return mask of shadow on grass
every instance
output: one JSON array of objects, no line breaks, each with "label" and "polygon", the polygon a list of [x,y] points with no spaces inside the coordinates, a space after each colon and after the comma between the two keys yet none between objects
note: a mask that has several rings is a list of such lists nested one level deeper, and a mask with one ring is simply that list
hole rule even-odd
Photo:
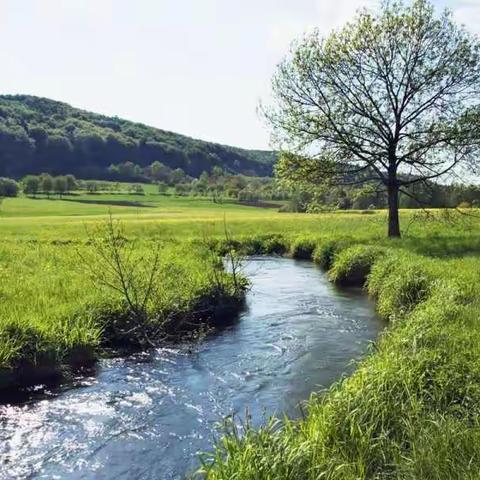
[{"label": "shadow on grass", "polygon": [[62,199],[65,201],[87,204],[107,205],[116,206],[134,207],[143,208],[155,208],[155,205],[149,205],[139,202],[135,201],[121,200],[99,200],[77,199]]},{"label": "shadow on grass", "polygon": [[97,205],[122,206],[128,207],[147,208],[155,208],[155,205],[149,205],[139,202],[135,201],[123,200],[101,200],[97,199],[93,200],[87,199],[71,198],[64,197],[60,198],[38,198],[42,200],[59,201],[78,203]]},{"label": "shadow on grass", "polygon": [[[437,235],[430,237],[426,237],[408,236],[398,241],[394,241],[397,245],[415,253],[426,256],[435,257],[463,257],[467,255],[480,255],[480,238],[473,235],[460,236],[456,235]],[[395,246],[392,242],[388,242],[387,246]]]}]

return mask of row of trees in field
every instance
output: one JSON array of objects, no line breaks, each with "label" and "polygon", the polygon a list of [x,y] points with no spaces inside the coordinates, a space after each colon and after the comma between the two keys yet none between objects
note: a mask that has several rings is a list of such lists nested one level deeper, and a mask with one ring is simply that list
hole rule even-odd
[{"label": "row of trees in field", "polygon": [[46,173],[40,175],[28,175],[22,179],[23,191],[26,195],[35,197],[37,194],[42,193],[47,195],[56,194],[60,196],[71,192],[77,188],[77,179],[71,174],[54,177]]},{"label": "row of trees in field", "polygon": [[[178,195],[207,196],[218,202],[223,198],[237,199],[242,202],[254,203],[263,200],[288,200],[287,210],[298,212],[316,212],[328,209],[348,210],[383,209],[388,207],[388,197],[384,189],[379,184],[355,182],[351,185],[336,186],[332,185],[323,185],[306,188],[296,188],[292,185],[288,186],[276,179],[265,177],[249,177],[241,175],[231,175],[216,166],[211,173],[203,172],[197,180],[186,177],[179,183],[158,182],[159,193],[166,193],[172,185],[174,193]],[[480,205],[480,186],[460,183],[441,184],[432,182],[414,183],[399,194],[399,208],[439,208],[476,207]]]},{"label": "row of trees in field", "polygon": [[[198,179],[186,179],[182,182],[175,185],[174,190],[177,195],[207,196],[212,198],[214,202],[220,202],[222,198],[236,199],[243,202],[254,203],[260,200],[283,200],[289,198],[289,192],[285,189],[281,188],[273,178],[265,177],[250,177],[242,175],[236,175],[230,174],[218,167],[214,167],[211,173],[203,172]],[[159,182],[159,192],[166,192],[168,188],[166,182]]]},{"label": "row of trees in field", "polygon": [[[158,194],[173,194],[179,196],[194,196],[209,197],[215,202],[221,202],[223,198],[235,199],[246,202],[256,202],[260,200],[280,200],[288,198],[288,192],[279,188],[275,180],[269,177],[251,177],[226,173],[220,167],[215,167],[211,173],[203,172],[198,179],[187,176],[183,171],[168,170],[164,171],[165,175],[158,176],[159,180],[155,182]],[[0,178],[0,197],[15,196],[22,191],[26,196],[35,197],[39,194],[49,196],[53,194],[59,195],[70,194],[74,191],[82,191],[90,193],[116,193],[145,194],[143,183],[117,182],[98,180],[81,180],[70,174],[54,177],[46,173],[38,175],[27,175],[20,182],[7,178]],[[153,178],[148,180],[153,183]]]},{"label": "row of trees in field", "polygon": [[[361,210],[384,209],[388,207],[388,197],[384,189],[369,185],[359,186],[335,186],[311,188],[307,189],[298,188],[291,193],[285,210],[296,212],[308,212],[313,213],[328,210]],[[403,209],[434,208],[480,208],[480,186],[476,185],[453,184],[443,185],[433,182],[425,185],[418,184],[409,188],[409,194],[399,193],[399,207]]]},{"label": "row of trees in field", "polygon": [[[388,199],[384,190],[373,184],[342,186],[317,186],[309,188],[285,188],[275,179],[267,177],[252,177],[229,174],[216,167],[211,173],[203,172],[197,180],[184,175],[182,182],[177,184],[160,181],[156,182],[158,194],[173,194],[179,196],[189,196],[208,197],[218,204],[224,199],[235,200],[247,203],[256,203],[260,201],[277,200],[287,201],[284,210],[295,212],[318,212],[326,210],[350,210],[382,209],[388,207]],[[100,180],[80,180],[71,175],[53,177],[47,173],[39,175],[28,175],[19,182],[9,178],[0,178],[0,197],[15,197],[21,192],[33,198],[39,194],[48,196],[70,194],[74,191],[83,191],[91,194],[100,193],[124,193],[141,195],[145,193],[142,183],[113,182]],[[455,183],[442,185],[434,182],[415,184],[409,187],[409,194],[400,193],[399,208],[459,208],[480,207],[480,186]]]},{"label": "row of trees in field", "polygon": [[84,180],[76,179],[74,175],[70,174],[62,176],[52,176],[46,173],[38,175],[28,175],[19,181],[10,178],[0,177],[0,197],[17,197],[21,192],[30,197],[35,197],[40,194],[49,197],[54,194],[61,196],[67,194],[71,194],[75,191],[84,191],[92,194],[102,192],[123,193],[144,194],[144,189],[142,185],[137,183],[129,184],[115,182],[92,180]]},{"label": "row of trees in field", "polygon": [[182,168],[177,168],[173,169],[161,162],[156,161],[147,166],[142,167],[130,161],[126,161],[118,164],[111,164],[106,170],[105,178],[112,181],[135,182],[147,183],[156,182],[163,182],[168,185],[173,186],[193,179],[193,177],[187,175]]}]

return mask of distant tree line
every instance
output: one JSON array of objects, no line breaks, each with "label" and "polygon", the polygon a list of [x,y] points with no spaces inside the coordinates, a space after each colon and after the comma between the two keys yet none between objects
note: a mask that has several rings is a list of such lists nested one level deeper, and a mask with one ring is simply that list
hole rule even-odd
[{"label": "distant tree line", "polygon": [[[314,213],[326,210],[361,210],[384,209],[389,203],[385,191],[374,184],[343,186],[321,186],[314,188],[304,188],[288,189],[274,178],[268,177],[255,177],[231,174],[218,167],[214,167],[210,173],[205,171],[197,178],[192,178],[180,169],[173,170],[157,162],[141,170],[122,164],[108,168],[118,171],[119,181],[77,179],[73,174],[54,176],[47,173],[36,175],[27,175],[18,182],[10,178],[0,177],[0,197],[15,197],[21,192],[30,197],[55,195],[62,196],[78,191],[83,191],[91,194],[108,192],[144,195],[143,182],[155,183],[159,194],[170,195],[207,197],[217,204],[229,199],[252,204],[262,201],[285,201],[284,211]],[[480,207],[480,186],[475,185],[453,184],[444,185],[433,182],[413,184],[407,192],[400,195],[400,208],[429,208]]]},{"label": "distant tree line", "polygon": [[128,161],[117,164],[111,164],[107,169],[105,177],[113,181],[133,181],[147,183],[161,181],[173,186],[194,178],[185,173],[182,168],[177,168],[173,169],[162,163],[163,162],[156,161],[149,165],[142,168],[132,162]]},{"label": "distant tree line", "polygon": [[[226,172],[218,167],[214,167],[212,172],[203,172],[199,178],[193,178],[185,177],[183,181],[174,185],[174,191],[176,195],[184,196],[188,195],[195,196],[210,197],[214,202],[219,203],[225,198],[232,199],[247,203],[255,203],[261,200],[284,200],[288,198],[290,194],[279,186],[275,180],[269,177],[252,177],[241,175],[233,175]],[[168,186],[165,182],[159,181],[159,192],[165,192]]]},{"label": "distant tree line", "polygon": [[40,175],[28,175],[23,178],[21,182],[24,194],[34,197],[40,193],[47,195],[48,197],[52,194],[56,194],[60,196],[71,192],[76,189],[77,185],[76,179],[72,174],[57,176],[54,177],[47,173],[43,173]]},{"label": "distant tree line", "polygon": [[143,168],[130,162],[126,162],[115,165],[110,165],[108,169],[108,178],[117,181],[130,182],[157,183],[159,193],[166,193],[171,187],[176,195],[183,196],[189,195],[210,197],[218,203],[223,198],[234,198],[246,202],[256,202],[260,200],[282,200],[288,198],[288,193],[276,184],[271,177],[256,177],[230,173],[215,165],[210,172],[204,170],[197,179],[186,174],[184,170],[180,168],[173,169],[162,163],[157,161]]},{"label": "distant tree line", "polygon": [[[318,212],[324,210],[360,210],[385,209],[388,205],[388,199],[386,191],[372,184],[368,184],[360,186],[353,186],[321,187],[309,189],[303,189],[299,188],[291,192],[291,196],[286,209],[295,212]],[[406,209],[427,208],[460,208],[480,207],[480,186],[475,185],[453,184],[444,185],[432,182],[413,184],[405,192],[400,194],[399,200],[400,208]]]}]

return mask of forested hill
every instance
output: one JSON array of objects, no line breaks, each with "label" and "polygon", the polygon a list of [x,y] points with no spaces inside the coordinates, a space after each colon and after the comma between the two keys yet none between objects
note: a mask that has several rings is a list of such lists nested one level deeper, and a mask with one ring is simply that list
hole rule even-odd
[{"label": "forested hill", "polygon": [[106,178],[108,166],[128,162],[144,167],[156,162],[160,162],[174,169],[181,168],[189,175],[197,177],[204,171],[210,171],[216,165],[229,172],[260,176],[270,176],[275,158],[274,152],[242,149],[203,141],[114,117],[109,117],[81,110],[53,100],[26,95],[0,96],[0,175],[17,178],[29,173],[73,174],[81,178]]}]

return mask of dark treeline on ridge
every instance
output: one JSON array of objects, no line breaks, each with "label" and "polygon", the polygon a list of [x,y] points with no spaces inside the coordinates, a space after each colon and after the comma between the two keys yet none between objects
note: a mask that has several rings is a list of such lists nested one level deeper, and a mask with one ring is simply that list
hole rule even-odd
[{"label": "dark treeline on ridge", "polygon": [[218,166],[230,172],[258,176],[271,176],[275,152],[242,149],[203,141],[114,117],[109,117],[81,110],[53,100],[25,95],[2,95],[0,99],[0,176],[20,178],[28,174],[48,173],[54,175],[72,174],[80,178],[111,179],[108,167],[128,162],[144,168],[158,161],[172,169],[181,168],[188,176],[199,177],[203,171],[212,171],[213,167]]}]

